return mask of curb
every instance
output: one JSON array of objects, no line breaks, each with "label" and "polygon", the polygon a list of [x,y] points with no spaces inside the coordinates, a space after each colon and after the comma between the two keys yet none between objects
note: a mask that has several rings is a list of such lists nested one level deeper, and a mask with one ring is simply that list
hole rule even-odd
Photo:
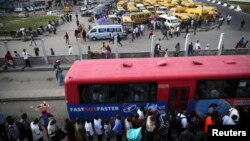
[{"label": "curb", "polygon": [[[54,71],[54,69],[52,68],[29,68],[23,71],[22,70],[22,68],[18,68],[18,69],[4,70],[0,70],[0,73],[4,72],[25,72],[40,71]],[[70,67],[60,67],[64,70],[69,70]]]},{"label": "curb", "polygon": [[15,98],[2,98],[1,97],[0,102],[11,102],[26,101],[47,101],[51,100],[49,101],[54,100],[65,100],[65,96],[53,96],[49,97],[29,97]]}]

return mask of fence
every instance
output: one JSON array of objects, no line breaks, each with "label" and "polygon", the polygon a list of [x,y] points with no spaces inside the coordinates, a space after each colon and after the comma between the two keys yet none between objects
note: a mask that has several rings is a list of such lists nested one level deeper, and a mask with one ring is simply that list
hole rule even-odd
[{"label": "fence", "polygon": [[[103,54],[98,54],[94,56],[92,58],[87,54],[82,54],[82,56],[77,55],[69,55],[51,56],[47,56],[46,55],[48,63],[49,64],[54,64],[52,63],[56,60],[61,60],[62,64],[71,64],[75,61],[77,60],[81,60],[80,58],[82,57],[82,59],[101,59],[105,58],[105,55]],[[221,55],[243,55],[250,54],[250,49],[246,48],[242,48],[238,49],[226,49],[222,50]],[[119,58],[143,58],[150,57],[151,52],[136,52],[134,53],[120,53],[118,54]],[[194,52],[194,56],[214,56],[218,55],[218,50],[202,50],[200,51],[196,51]],[[46,63],[45,59],[44,58],[45,56],[38,56],[40,57],[30,57],[29,59],[32,65],[45,65]],[[24,63],[23,57],[15,57],[14,60],[15,64],[18,65],[23,65]],[[175,51],[171,51],[167,53],[169,57],[175,57]],[[5,62],[4,58],[0,58],[0,65],[4,65],[6,63]],[[185,51],[180,51],[179,56],[185,56]],[[163,57],[165,53],[161,53],[160,56]],[[112,54],[112,57],[115,58],[115,54]]]}]

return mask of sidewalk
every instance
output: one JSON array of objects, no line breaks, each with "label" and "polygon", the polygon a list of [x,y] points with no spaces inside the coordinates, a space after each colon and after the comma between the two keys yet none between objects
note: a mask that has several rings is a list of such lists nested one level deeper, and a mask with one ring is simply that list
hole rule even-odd
[{"label": "sidewalk", "polygon": [[[22,71],[23,66],[16,66],[16,68],[11,68],[13,67],[8,68],[8,70],[4,70],[0,67],[0,84],[2,88],[1,87],[0,94],[0,102],[4,102],[27,101],[33,101],[56,100],[65,100],[64,90],[64,86],[59,86],[55,77],[55,73],[52,65],[35,65],[31,67],[33,68],[27,68],[26,67],[24,71]],[[66,75],[68,69],[70,68],[71,64],[66,64],[68,65],[61,65],[62,69],[64,70],[63,74]]]},{"label": "sidewalk", "polygon": [[[29,71],[54,71],[53,66],[52,64],[47,64],[49,65],[33,65],[32,68],[26,67],[24,70],[24,72]],[[22,68],[24,67],[22,66],[18,65],[20,66],[15,66],[15,68],[10,67],[9,66],[7,70],[5,70],[2,68],[0,69],[0,73],[3,72],[23,72]],[[71,65],[72,64],[62,64],[61,67],[63,70],[69,70],[69,69]]]}]

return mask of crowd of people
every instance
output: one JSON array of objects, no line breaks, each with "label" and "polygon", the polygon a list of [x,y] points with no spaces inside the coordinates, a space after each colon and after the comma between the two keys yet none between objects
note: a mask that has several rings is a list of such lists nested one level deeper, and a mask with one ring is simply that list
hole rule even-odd
[{"label": "crowd of people", "polygon": [[[64,127],[60,128],[57,124],[56,116],[47,111],[49,106],[45,101],[37,106],[37,108],[41,113],[39,117],[32,119],[28,118],[27,113],[23,113],[19,119],[15,119],[11,116],[4,117],[4,116],[0,111],[1,137],[2,141],[22,141],[26,139],[29,141],[43,141],[46,137],[51,141],[59,141],[66,136],[67,136],[68,141],[93,141],[96,137],[96,140],[101,141],[105,140],[110,141],[112,138],[117,141],[127,140],[128,141],[170,141],[174,140],[179,141],[193,141],[197,140],[202,141],[207,141],[208,131],[208,126],[213,125],[238,125],[240,126],[249,125],[249,120],[250,112],[248,107],[231,107],[226,115],[221,115],[217,110],[217,104],[211,104],[208,108],[208,112],[203,120],[194,113],[189,113],[185,111],[181,111],[172,113],[168,110],[161,112],[156,109],[147,109],[143,107],[138,108],[134,114],[123,117],[118,114],[106,119],[101,119],[97,112],[94,117],[79,117],[71,120],[65,117]],[[197,138],[197,132],[202,131],[203,135]],[[56,133],[60,131],[62,134]]]}]

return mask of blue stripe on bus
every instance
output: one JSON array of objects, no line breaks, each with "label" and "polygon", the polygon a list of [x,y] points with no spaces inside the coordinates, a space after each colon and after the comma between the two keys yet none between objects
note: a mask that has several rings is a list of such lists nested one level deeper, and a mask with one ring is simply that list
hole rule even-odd
[{"label": "blue stripe on bus", "polygon": [[158,102],[148,102],[128,103],[120,103],[110,104],[112,103],[106,104],[68,104],[67,106],[69,114],[71,120],[75,120],[77,117],[81,117],[82,120],[84,120],[88,117],[93,118],[96,114],[100,117],[104,119],[106,118],[115,117],[117,113],[118,114],[124,116],[132,115],[138,111],[136,110],[142,106],[143,106],[147,109],[152,110],[150,111],[159,110],[160,112],[164,112],[167,107],[167,102],[165,101],[162,101]]}]

